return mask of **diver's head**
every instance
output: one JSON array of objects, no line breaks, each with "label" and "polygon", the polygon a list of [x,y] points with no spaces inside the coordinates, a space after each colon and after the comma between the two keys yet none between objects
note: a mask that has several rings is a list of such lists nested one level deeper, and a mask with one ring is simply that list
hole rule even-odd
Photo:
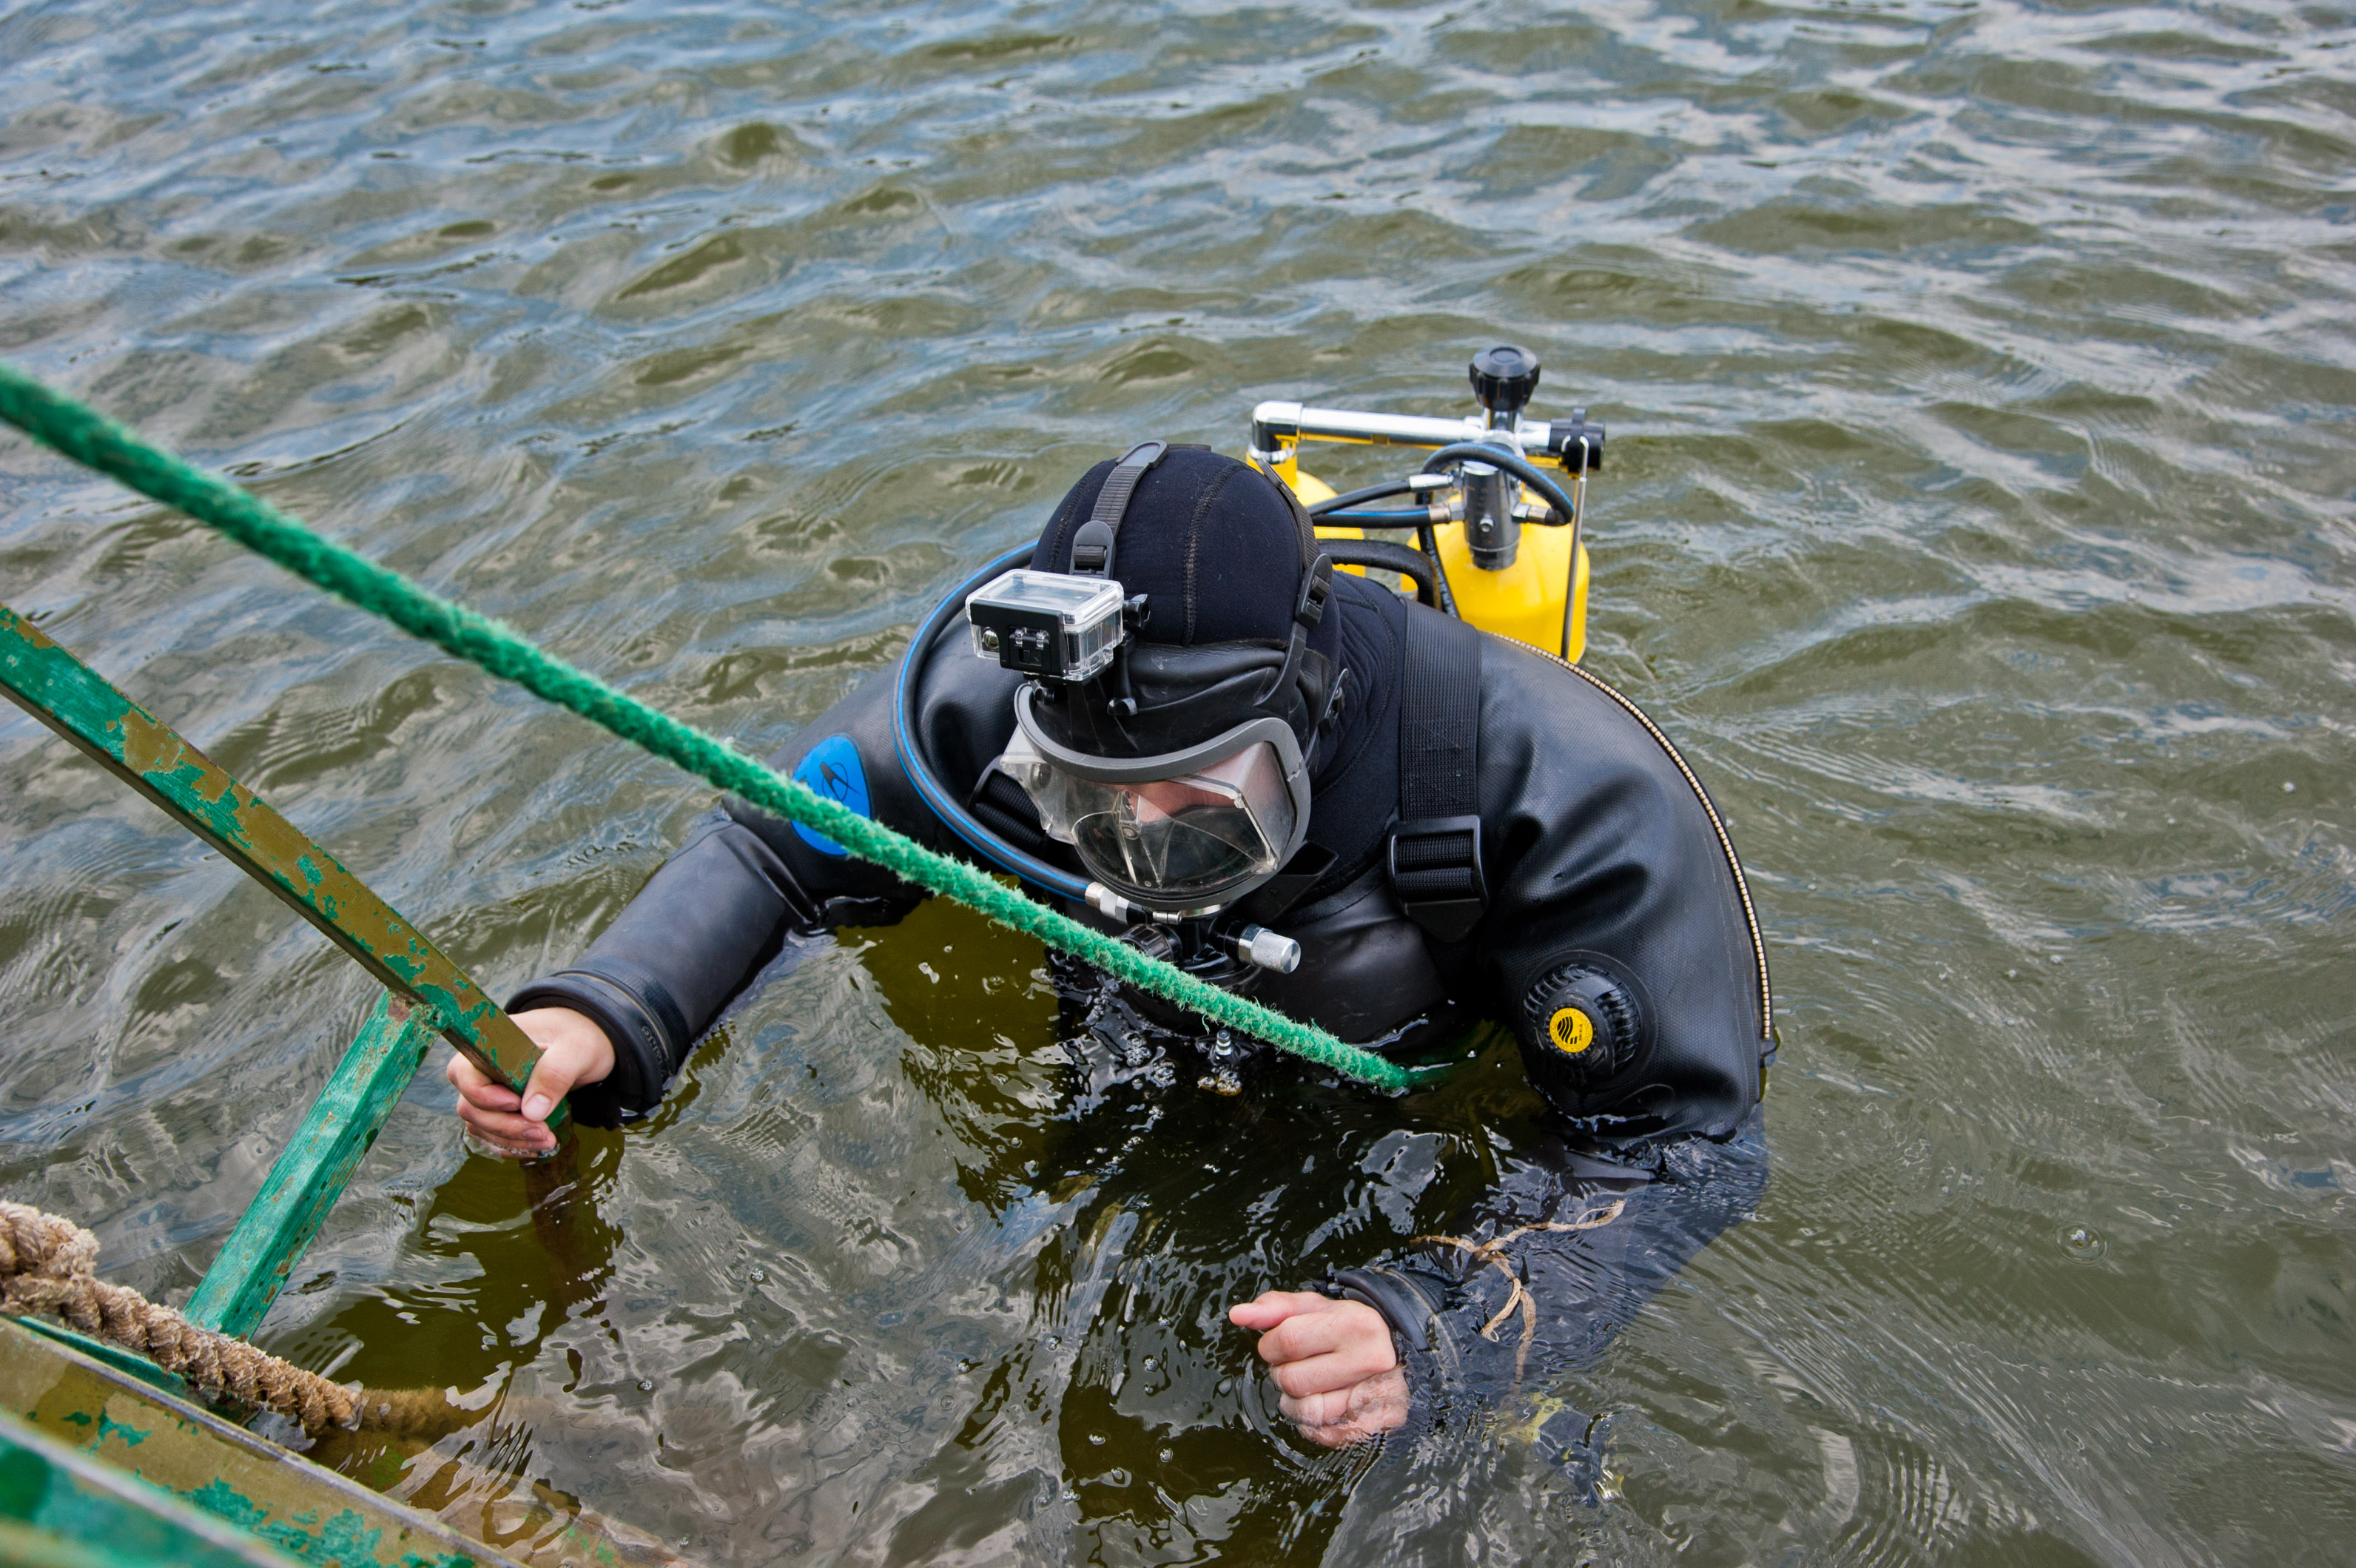
[{"label": "diver's head", "polygon": [[1167,914],[1229,904],[1278,872],[1304,842],[1310,815],[1309,779],[1341,706],[1337,624],[1324,613],[1332,578],[1305,513],[1289,491],[1258,469],[1205,448],[1175,446],[1098,464],[1066,495],[1034,548],[1032,571],[1116,581],[1134,611],[1127,637],[1109,664],[1082,682],[1033,681],[1017,694],[1018,734],[1000,766],[1028,791],[1049,834],[1074,845],[1092,875],[1134,903]]}]

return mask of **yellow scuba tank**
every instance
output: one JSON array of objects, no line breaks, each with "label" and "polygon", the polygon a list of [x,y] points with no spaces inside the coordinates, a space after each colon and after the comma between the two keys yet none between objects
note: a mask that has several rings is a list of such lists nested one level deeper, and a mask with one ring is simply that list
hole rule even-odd
[{"label": "yellow scuba tank", "polygon": [[[1582,538],[1587,477],[1601,467],[1605,432],[1576,409],[1569,420],[1530,421],[1522,413],[1539,380],[1538,360],[1526,349],[1502,345],[1475,355],[1468,373],[1483,414],[1462,419],[1408,416],[1264,402],[1254,410],[1248,461],[1289,486],[1307,509],[1333,508],[1332,521],[1318,521],[1318,536],[1340,542],[1371,537],[1350,519],[1360,516],[1387,531],[1415,529],[1426,540],[1440,570],[1440,596],[1468,623],[1575,662],[1583,655],[1590,562]],[[1352,503],[1404,493],[1415,503],[1406,510],[1356,511],[1339,506],[1333,488],[1299,466],[1299,448],[1309,442],[1388,446],[1433,451],[1432,465],[1454,474],[1428,472],[1353,494]],[[1418,556],[1384,544],[1363,553],[1413,566]],[[1362,575],[1385,562],[1352,562],[1337,550],[1337,564]]]},{"label": "yellow scuba tank", "polygon": [[[1461,618],[1482,628],[1578,663],[1584,650],[1590,556],[1583,542],[1579,542],[1576,578],[1570,579],[1564,570],[1574,542],[1569,528],[1526,529],[1515,564],[1500,572],[1476,566],[1461,522],[1448,522],[1433,531]],[[1305,507],[1332,499],[1336,492],[1313,475],[1297,470],[1293,489]],[[1319,525],[1320,538],[1364,539],[1365,529]],[[1367,567],[1344,565],[1340,569],[1364,575]],[[1567,636],[1565,615],[1567,581],[1569,613]],[[1412,596],[1411,585],[1401,589]]]}]

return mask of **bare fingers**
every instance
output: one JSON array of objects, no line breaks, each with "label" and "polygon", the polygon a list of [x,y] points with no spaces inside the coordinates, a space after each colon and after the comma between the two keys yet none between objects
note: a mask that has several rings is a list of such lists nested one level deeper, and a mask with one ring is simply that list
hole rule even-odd
[{"label": "bare fingers", "polygon": [[1325,1311],[1293,1316],[1261,1337],[1257,1351],[1270,1366],[1272,1378],[1283,1393],[1298,1398],[1345,1390],[1396,1368],[1398,1361],[1388,1327],[1379,1314],[1361,1302],[1324,1302]]},{"label": "bare fingers", "polygon": [[510,1156],[543,1155],[554,1146],[554,1139],[543,1123],[528,1119],[519,1112],[522,1098],[515,1090],[489,1077],[464,1056],[454,1055],[444,1073],[456,1092],[455,1111],[469,1134],[490,1152]]},{"label": "bare fingers", "polygon": [[456,1112],[470,1133],[491,1152],[509,1155],[536,1155],[552,1151],[557,1140],[544,1122],[573,1089],[604,1079],[614,1069],[613,1048],[601,1027],[584,1015],[565,1008],[542,1008],[516,1013],[511,1018],[541,1051],[521,1095],[464,1057],[453,1057],[444,1075],[457,1091]]},{"label": "bare fingers", "polygon": [[1269,1291],[1251,1301],[1229,1308],[1228,1318],[1237,1326],[1262,1333],[1272,1330],[1296,1316],[1323,1312],[1334,1305],[1330,1299],[1313,1293]]},{"label": "bare fingers", "polygon": [[1280,1399],[1280,1412],[1297,1425],[1302,1435],[1324,1447],[1338,1448],[1362,1442],[1404,1425],[1408,1412],[1408,1390],[1404,1371],[1394,1369],[1347,1389],[1319,1393],[1298,1399],[1289,1396]]}]

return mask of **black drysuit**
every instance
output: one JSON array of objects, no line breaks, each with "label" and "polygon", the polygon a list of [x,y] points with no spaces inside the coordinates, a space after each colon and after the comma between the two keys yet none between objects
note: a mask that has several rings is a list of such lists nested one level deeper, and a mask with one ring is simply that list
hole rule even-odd
[{"label": "black drysuit", "polygon": [[[1440,940],[1408,918],[1393,891],[1386,852],[1401,804],[1401,710],[1410,617],[1436,614],[1357,576],[1339,575],[1328,613],[1340,621],[1336,662],[1347,671],[1345,719],[1318,752],[1308,845],[1292,865],[1318,868],[1306,888],[1295,878],[1267,922],[1301,944],[1296,972],[1249,972],[1256,998],[1353,1042],[1401,1052],[1486,1016],[1515,1031],[1532,1079],[1559,1114],[1560,1144],[1534,1165],[1515,1165],[1452,1242],[1344,1272],[1328,1287],[1375,1305],[1390,1322],[1416,1377],[1494,1383],[1588,1358],[1638,1304],[1749,1204],[1764,1176],[1756,1114],[1769,1045],[1767,970],[1739,864],[1708,799],[1673,746],[1633,705],[1585,673],[1503,639],[1480,638],[1477,789],[1487,909],[1461,940]],[[652,1108],[700,1036],[797,933],[897,920],[924,893],[805,830],[733,799],[705,819],[578,963],[522,988],[510,1009],[562,1004],[595,1018],[616,1045],[615,1073],[573,1095],[575,1112],[594,1125]],[[1079,871],[1067,847],[1043,839],[1011,783],[990,768],[1011,737],[1016,675],[975,657],[954,619],[922,656],[904,743],[922,747],[934,776],[1030,854]],[[894,671],[868,681],[780,751],[772,764],[937,850],[969,853],[905,778],[894,742]],[[1571,1055],[1559,1027],[1572,1004],[1596,1020],[1597,1043]],[[1066,912],[1103,927],[1102,916],[1067,900]]]}]

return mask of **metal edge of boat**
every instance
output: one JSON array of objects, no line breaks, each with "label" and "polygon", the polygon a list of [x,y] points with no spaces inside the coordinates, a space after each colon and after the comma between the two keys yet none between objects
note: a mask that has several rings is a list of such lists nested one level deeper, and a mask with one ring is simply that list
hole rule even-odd
[{"label": "metal edge of boat", "polygon": [[[517,1560],[469,1539],[450,1526],[262,1438],[134,1372],[15,1321],[0,1319],[0,1518],[102,1550],[104,1561],[338,1564],[342,1568],[519,1568]],[[0,1563],[12,1549],[0,1536]]]}]

